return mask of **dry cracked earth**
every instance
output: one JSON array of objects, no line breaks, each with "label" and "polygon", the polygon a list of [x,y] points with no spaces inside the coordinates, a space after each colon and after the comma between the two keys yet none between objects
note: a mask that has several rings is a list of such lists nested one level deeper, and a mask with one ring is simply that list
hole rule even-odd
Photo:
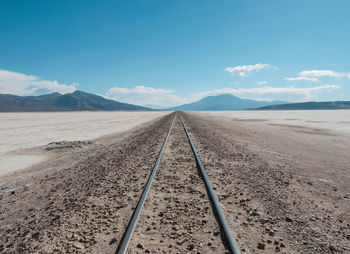
[{"label": "dry cracked earth", "polygon": [[[50,150],[57,150],[57,159],[17,175],[0,180],[0,253],[114,253],[117,248],[157,157],[174,117],[174,113],[136,129],[121,137],[111,137],[102,143],[90,142],[76,145],[54,144]],[[350,229],[349,196],[344,190],[333,187],[320,190],[318,186],[297,177],[295,173],[299,165],[280,156],[276,159],[263,156],[242,143],[227,129],[192,113],[181,113],[242,253],[350,253]],[[227,253],[202,180],[179,118],[177,118],[130,244],[129,253]],[[323,195],[317,195],[321,190]]]}]

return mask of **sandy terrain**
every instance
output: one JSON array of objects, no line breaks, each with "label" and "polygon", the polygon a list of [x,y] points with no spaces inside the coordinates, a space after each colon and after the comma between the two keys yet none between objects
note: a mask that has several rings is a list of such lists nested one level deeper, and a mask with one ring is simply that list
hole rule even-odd
[{"label": "sandy terrain", "polygon": [[[287,253],[350,253],[350,139],[348,134],[349,126],[345,125],[333,131],[330,127],[349,119],[350,111],[325,111],[322,118],[325,122],[323,128],[316,122],[323,111],[311,112],[303,111],[279,112],[271,118],[274,112],[255,112],[218,112],[218,117],[212,112],[196,112],[187,116],[200,155],[214,185],[218,186],[217,191],[223,195],[221,201],[238,238],[239,244],[249,253],[256,252],[258,244],[263,244],[266,253],[283,251]],[[302,119],[306,122],[307,116],[312,125],[303,126],[303,121],[293,119]],[[332,113],[341,117],[331,117]]]},{"label": "sandy terrain", "polygon": [[[274,120],[264,119],[264,112],[255,112],[242,119],[226,116],[215,116],[206,112],[182,113],[187,127],[242,253],[350,253],[350,176],[349,136],[344,128],[335,130],[320,126],[310,113],[311,126],[303,126],[303,122],[289,119],[302,119],[296,111],[287,116],[281,114]],[[61,143],[53,145],[63,154],[58,158],[11,178],[0,180],[0,253],[111,253],[115,252],[153,166],[173,118],[172,114],[138,127],[122,135],[110,136],[108,142],[81,144],[82,149],[74,149],[79,143],[68,144]],[[170,138],[158,172],[131,242],[130,253],[224,253],[223,244],[218,234],[205,193],[183,132],[177,122]],[[242,114],[247,112],[225,112],[225,114]]]},{"label": "sandy terrain", "polygon": [[110,144],[99,143],[80,149],[67,149],[64,154],[58,159],[42,165],[30,171],[11,178],[0,179],[0,253],[114,253],[117,245],[129,220],[144,185],[157,157],[163,141],[172,120],[169,116],[118,136],[109,136]]},{"label": "sandy terrain", "polygon": [[122,132],[166,114],[169,112],[50,112],[48,113],[0,113],[0,175],[5,173],[12,172],[18,169],[22,169],[41,162],[53,157],[52,154],[43,151],[40,147],[51,142],[64,141],[68,141],[89,140],[110,134]]},{"label": "sandy terrain", "polygon": [[295,110],[289,111],[285,110],[281,111],[274,111],[271,110],[267,111],[209,111],[195,112],[203,115],[221,117],[242,121],[261,122],[267,122],[272,125],[274,124],[305,127],[319,129],[331,130],[333,132],[338,132],[341,134],[346,134],[350,135],[350,110],[301,110],[297,111]]},{"label": "sandy terrain", "polygon": [[350,110],[339,110],[333,111],[322,110],[318,111],[246,111],[224,112],[201,112],[196,114],[203,116],[209,121],[224,126],[229,131],[229,135],[235,136],[236,141],[249,146],[249,149],[260,154],[261,157],[266,156],[271,160],[271,154],[277,157],[285,157],[286,160],[292,162],[300,169],[297,173],[301,178],[307,178],[311,181],[326,183],[327,182],[333,182],[345,188],[350,185]]}]

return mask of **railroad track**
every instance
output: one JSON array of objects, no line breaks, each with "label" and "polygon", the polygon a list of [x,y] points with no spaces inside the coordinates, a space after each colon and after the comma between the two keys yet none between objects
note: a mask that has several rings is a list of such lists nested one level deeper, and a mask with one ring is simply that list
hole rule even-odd
[{"label": "railroad track", "polygon": [[[200,159],[184,122],[180,113],[176,112],[170,128],[164,141],[161,149],[153,169],[147,181],[141,196],[137,205],[133,212],[132,216],[122,238],[116,251],[116,254],[123,254],[127,252],[130,243],[142,210],[148,195],[151,189],[152,183],[155,177],[168,141],[173,129],[174,125],[176,125],[178,135],[180,133],[179,126],[183,128],[182,132],[186,138],[192,152],[192,156],[199,171],[200,178],[204,183],[208,199],[210,202],[213,212],[212,216],[216,219],[217,226],[220,230],[215,233],[220,234],[222,242],[222,244],[226,252],[236,254],[241,253],[233,236],[215,193]],[[200,192],[200,190],[196,190],[192,193]],[[173,174],[178,174],[178,171],[174,171]],[[190,245],[189,250],[195,247]],[[138,244],[139,248],[143,248],[143,246]],[[201,199],[204,195],[200,195]],[[158,201],[154,203],[158,205]],[[146,230],[150,230],[149,226]],[[192,175],[191,179],[195,177]]]}]

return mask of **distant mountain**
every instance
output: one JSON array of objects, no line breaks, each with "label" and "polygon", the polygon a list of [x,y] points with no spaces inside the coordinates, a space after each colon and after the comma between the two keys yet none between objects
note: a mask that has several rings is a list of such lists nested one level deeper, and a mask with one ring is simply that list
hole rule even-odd
[{"label": "distant mountain", "polygon": [[253,109],[269,105],[276,104],[281,104],[285,102],[274,102],[258,101],[246,99],[241,99],[231,94],[223,94],[216,96],[209,96],[202,99],[196,102],[179,106],[174,107],[168,109],[171,110],[194,111],[217,111],[234,110]]},{"label": "distant mountain", "polygon": [[113,100],[106,99],[101,96],[96,95],[77,90],[75,92],[62,95],[59,93],[54,93],[46,95],[36,96],[18,96],[6,94],[0,94],[0,112],[41,111],[70,111],[99,110],[103,111],[122,110],[151,110],[151,109],[130,104],[118,102]]},{"label": "distant mountain", "polygon": [[277,105],[273,105],[256,108],[259,110],[312,110],[331,109],[350,109],[350,101],[339,101],[319,102],[315,102],[313,101],[311,102],[296,103]]}]

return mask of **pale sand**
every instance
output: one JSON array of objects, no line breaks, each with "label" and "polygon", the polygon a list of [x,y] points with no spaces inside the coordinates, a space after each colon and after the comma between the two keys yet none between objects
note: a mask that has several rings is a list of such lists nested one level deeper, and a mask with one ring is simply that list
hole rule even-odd
[{"label": "pale sand", "polygon": [[262,121],[274,124],[289,125],[305,127],[328,130],[334,132],[339,132],[339,134],[346,134],[350,135],[350,110],[288,110],[284,111],[205,111],[195,112],[209,116],[223,117],[232,119],[243,120]]},{"label": "pale sand", "polygon": [[35,148],[45,145],[51,142],[62,141],[92,140],[106,135],[120,133],[131,129],[146,122],[154,120],[169,113],[170,112],[41,112],[37,113],[0,113],[0,175],[31,166],[47,160],[51,155]]},{"label": "pale sand", "polygon": [[350,167],[350,110],[317,110],[313,111],[248,111],[194,112],[210,122],[213,122],[221,126],[230,131],[230,135],[234,136],[236,140],[241,142],[264,157],[268,157],[271,163],[271,156],[283,157],[300,166],[300,171],[296,171],[299,177],[317,181],[330,182],[341,185],[349,195]]}]

